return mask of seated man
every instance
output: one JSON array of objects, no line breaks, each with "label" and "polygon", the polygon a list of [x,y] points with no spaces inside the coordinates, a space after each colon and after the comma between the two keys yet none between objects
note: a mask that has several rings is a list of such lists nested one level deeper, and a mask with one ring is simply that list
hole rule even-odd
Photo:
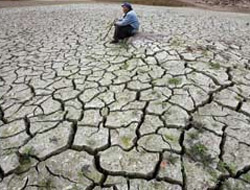
[{"label": "seated man", "polygon": [[133,10],[131,4],[127,3],[123,3],[122,6],[124,15],[122,19],[117,20],[116,19],[114,23],[115,27],[114,40],[110,43],[118,43],[119,41],[119,40],[132,36],[138,31],[139,27],[139,22],[136,14]]}]

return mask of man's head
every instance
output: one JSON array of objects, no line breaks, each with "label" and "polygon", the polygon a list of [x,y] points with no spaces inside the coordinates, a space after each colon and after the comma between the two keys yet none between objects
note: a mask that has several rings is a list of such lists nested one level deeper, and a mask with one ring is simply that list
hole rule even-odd
[{"label": "man's head", "polygon": [[126,2],[121,5],[123,9],[123,12],[126,13],[130,11],[131,9],[132,11],[132,5],[130,3]]}]

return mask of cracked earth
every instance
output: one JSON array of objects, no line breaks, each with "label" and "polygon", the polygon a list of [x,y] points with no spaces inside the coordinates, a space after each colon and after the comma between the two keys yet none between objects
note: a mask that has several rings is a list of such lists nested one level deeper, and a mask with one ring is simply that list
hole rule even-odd
[{"label": "cracked earth", "polygon": [[112,37],[112,32],[106,36],[111,21],[119,15],[120,6],[115,4],[84,4],[78,5],[49,6],[21,8],[6,8],[0,10],[0,97],[0,190],[66,189],[106,190],[215,190],[219,189],[244,190],[250,189],[250,38],[249,14],[222,13],[184,8],[174,8],[143,6],[135,6],[142,24],[140,34],[118,45],[108,44]]}]

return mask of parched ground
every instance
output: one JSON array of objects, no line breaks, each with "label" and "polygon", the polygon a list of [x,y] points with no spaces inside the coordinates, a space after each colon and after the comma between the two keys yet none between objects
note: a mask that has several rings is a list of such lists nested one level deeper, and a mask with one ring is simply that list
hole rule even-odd
[{"label": "parched ground", "polygon": [[112,36],[112,31],[105,37],[112,20],[119,15],[120,4],[89,4],[67,5],[0,9],[0,161],[0,190],[27,190],[44,189],[73,190],[77,189],[96,190],[203,190],[207,189],[244,190],[250,189],[250,38],[250,14],[223,13],[185,8],[176,8],[141,6],[134,6],[141,20],[141,34],[117,45],[108,44]]},{"label": "parched ground", "polygon": [[[222,11],[231,12],[235,12],[250,13],[250,0],[130,0],[128,1],[134,4],[149,5],[167,6],[174,7],[194,7],[209,10]],[[82,4],[87,2],[98,3],[109,2],[107,3],[123,2],[120,0],[0,0],[0,8],[11,7],[16,7],[31,6],[52,5],[75,4]]]}]

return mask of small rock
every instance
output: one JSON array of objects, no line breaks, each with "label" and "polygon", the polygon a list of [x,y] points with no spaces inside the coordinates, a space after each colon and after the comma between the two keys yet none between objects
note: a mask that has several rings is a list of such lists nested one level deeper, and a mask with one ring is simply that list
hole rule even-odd
[{"label": "small rock", "polygon": [[184,53],[186,54],[182,54],[183,59],[187,61],[195,61],[196,60],[196,56],[195,58],[191,53]]},{"label": "small rock", "polygon": [[239,50],[241,48],[238,46],[234,45],[230,45],[230,48]]}]

